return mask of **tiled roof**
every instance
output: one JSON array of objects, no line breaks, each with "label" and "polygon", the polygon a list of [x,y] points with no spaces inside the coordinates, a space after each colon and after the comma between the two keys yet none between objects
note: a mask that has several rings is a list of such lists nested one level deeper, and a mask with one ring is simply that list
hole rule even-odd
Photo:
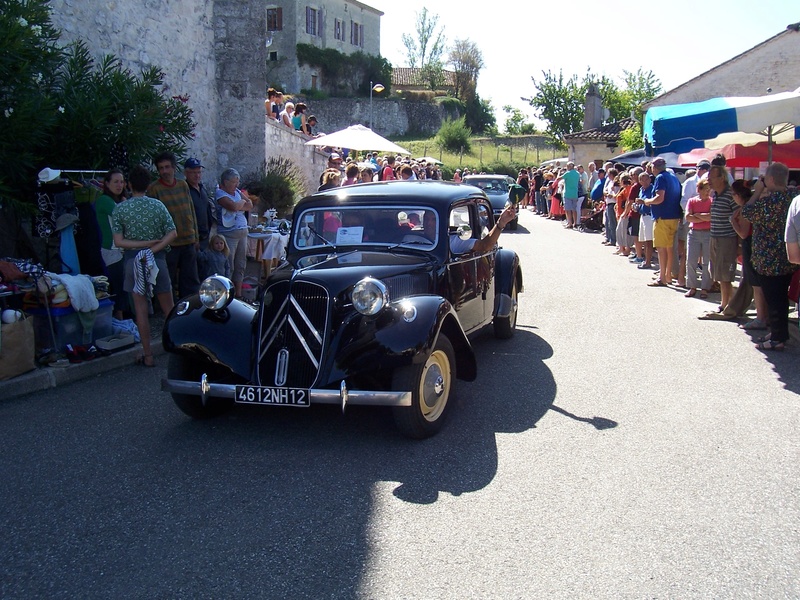
[{"label": "tiled roof", "polygon": [[565,140],[575,140],[604,142],[617,142],[621,132],[635,126],[638,122],[630,116],[613,123],[597,128],[585,130],[569,134],[563,136]]},{"label": "tiled roof", "polygon": [[[404,86],[409,87],[424,87],[428,85],[420,79],[420,75],[421,69],[417,68],[405,68],[393,68],[392,79],[392,87]],[[452,71],[444,70],[444,87],[455,87],[455,81],[454,83],[455,73]]]}]

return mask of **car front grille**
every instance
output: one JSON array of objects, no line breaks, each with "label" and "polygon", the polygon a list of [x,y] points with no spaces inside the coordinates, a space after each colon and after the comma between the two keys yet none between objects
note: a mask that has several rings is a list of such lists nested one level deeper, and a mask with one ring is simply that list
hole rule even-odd
[{"label": "car front grille", "polygon": [[328,317],[328,295],[326,289],[318,285],[306,282],[281,281],[270,286],[265,293],[259,329],[258,360],[257,372],[260,385],[303,388],[311,388],[316,380],[323,355]]},{"label": "car front grille", "polygon": [[387,278],[384,281],[387,287],[391,301],[397,301],[410,296],[419,295],[429,293],[430,276],[426,273],[402,275]]}]

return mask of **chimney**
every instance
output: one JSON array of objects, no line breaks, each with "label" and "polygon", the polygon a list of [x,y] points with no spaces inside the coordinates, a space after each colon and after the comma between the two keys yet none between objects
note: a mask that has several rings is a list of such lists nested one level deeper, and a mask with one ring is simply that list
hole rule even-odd
[{"label": "chimney", "polygon": [[585,112],[583,128],[585,130],[594,129],[600,127],[603,122],[603,112],[602,101],[596,84],[592,81],[588,87],[585,100]]}]

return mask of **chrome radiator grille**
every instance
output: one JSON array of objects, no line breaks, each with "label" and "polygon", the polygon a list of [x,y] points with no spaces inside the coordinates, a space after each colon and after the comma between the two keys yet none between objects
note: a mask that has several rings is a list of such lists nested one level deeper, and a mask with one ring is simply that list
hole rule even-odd
[{"label": "chrome radiator grille", "polygon": [[259,385],[305,388],[312,387],[316,379],[323,354],[328,318],[328,295],[326,289],[313,283],[283,281],[271,285],[266,291],[259,328],[258,369]]}]

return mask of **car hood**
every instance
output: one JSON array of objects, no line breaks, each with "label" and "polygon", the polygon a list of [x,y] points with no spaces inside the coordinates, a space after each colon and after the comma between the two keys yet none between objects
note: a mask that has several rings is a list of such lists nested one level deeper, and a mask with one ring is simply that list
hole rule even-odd
[{"label": "car hood", "polygon": [[294,260],[294,272],[290,267],[276,270],[271,278],[289,278],[316,281],[325,285],[332,290],[343,289],[365,277],[386,278],[409,273],[432,270],[435,260],[430,254],[421,251],[416,253],[396,252],[379,252],[359,250],[335,253],[306,255]]}]

